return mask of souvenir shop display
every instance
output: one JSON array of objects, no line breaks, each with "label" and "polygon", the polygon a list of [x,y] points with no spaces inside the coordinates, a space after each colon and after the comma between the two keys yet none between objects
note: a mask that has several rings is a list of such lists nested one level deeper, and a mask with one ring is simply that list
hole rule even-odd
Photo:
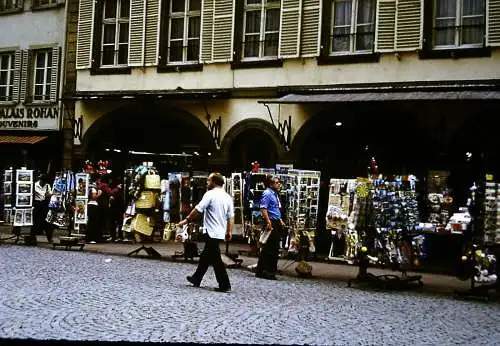
[{"label": "souvenir shop display", "polygon": [[69,228],[73,218],[76,222],[77,212],[76,207],[78,206],[75,201],[76,178],[74,173],[71,171],[63,171],[61,172],[57,172],[55,176],[52,188],[52,194],[50,198],[48,206],[49,210],[46,219],[47,222],[59,228]]},{"label": "souvenir shop display", "polygon": [[16,227],[31,226],[33,225],[33,205],[34,185],[33,170],[29,170],[24,167],[20,169],[9,169],[4,171],[3,176],[3,194],[4,220],[6,224],[10,224]]},{"label": "souvenir shop display", "polygon": [[2,191],[1,206],[3,213],[3,219],[6,224],[12,224],[12,214],[13,208],[12,210],[13,204],[13,183],[14,185],[13,176],[13,172],[12,168],[4,171],[2,178]]},{"label": "souvenir shop display", "polygon": [[75,225],[83,224],[87,224],[88,218],[88,208],[89,182],[90,178],[88,173],[77,173],[75,176],[76,186],[75,197],[75,212],[74,221]]},{"label": "souvenir shop display", "polygon": [[485,185],[484,212],[484,242],[487,244],[500,244],[500,185],[492,181],[487,181]]},{"label": "souvenir shop display", "polygon": [[226,179],[226,186],[228,194],[233,198],[235,216],[234,217],[234,222],[233,235],[243,235],[244,220],[243,197],[244,185],[244,181],[241,173],[232,173],[230,178]]},{"label": "souvenir shop display", "polygon": [[458,277],[462,280],[470,280],[470,289],[465,291],[455,291],[455,297],[480,297],[488,299],[490,290],[499,290],[500,286],[500,282],[497,275],[497,259],[494,254],[476,244],[472,244],[465,252],[461,259],[462,262]]}]

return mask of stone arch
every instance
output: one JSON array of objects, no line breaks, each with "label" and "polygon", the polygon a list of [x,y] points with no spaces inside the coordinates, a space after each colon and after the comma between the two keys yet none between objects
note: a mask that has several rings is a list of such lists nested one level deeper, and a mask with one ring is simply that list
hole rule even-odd
[{"label": "stone arch", "polygon": [[[82,152],[87,153],[90,144],[101,132],[127,121],[135,121],[135,124],[143,128],[150,122],[152,124],[148,127],[156,133],[160,130],[154,127],[154,121],[158,121],[164,125],[169,123],[172,127],[169,134],[169,128],[165,128],[165,141],[171,135],[178,135],[178,130],[181,129],[191,128],[195,130],[200,143],[207,151],[212,152],[216,150],[216,147],[209,130],[198,117],[182,109],[173,107],[167,104],[163,104],[153,101],[139,101],[121,106],[107,113],[102,115],[92,123],[85,133],[81,142]],[[137,133],[136,136],[141,137],[145,140],[151,139],[148,133]]]},{"label": "stone arch", "polygon": [[283,145],[280,140],[280,136],[278,130],[269,122],[265,120],[256,118],[250,118],[241,121],[232,126],[223,138],[221,145],[220,156],[224,158],[228,162],[229,162],[231,151],[233,146],[241,137],[245,132],[256,133],[260,132],[260,133],[269,138],[270,143],[272,143],[276,152],[276,163],[285,161],[287,154]]}]

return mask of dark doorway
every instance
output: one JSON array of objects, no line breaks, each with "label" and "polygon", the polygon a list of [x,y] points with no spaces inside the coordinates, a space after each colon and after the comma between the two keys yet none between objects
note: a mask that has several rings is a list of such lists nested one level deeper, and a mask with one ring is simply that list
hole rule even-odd
[{"label": "dark doorway", "polygon": [[230,169],[233,171],[242,171],[249,170],[251,162],[258,161],[261,167],[275,167],[277,160],[277,149],[271,137],[262,130],[252,128],[243,131],[232,141],[229,154],[230,164]]}]

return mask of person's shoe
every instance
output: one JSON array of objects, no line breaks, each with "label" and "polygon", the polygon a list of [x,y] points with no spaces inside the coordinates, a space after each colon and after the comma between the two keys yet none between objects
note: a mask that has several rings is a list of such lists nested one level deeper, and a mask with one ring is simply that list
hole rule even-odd
[{"label": "person's shoe", "polygon": [[231,286],[227,286],[229,287],[221,288],[223,287],[218,287],[214,289],[217,292],[224,292],[226,293],[231,291]]},{"label": "person's shoe", "polygon": [[192,276],[188,276],[186,277],[187,281],[188,281],[192,284],[193,284],[194,287],[200,287],[200,283],[195,281],[195,280]]}]

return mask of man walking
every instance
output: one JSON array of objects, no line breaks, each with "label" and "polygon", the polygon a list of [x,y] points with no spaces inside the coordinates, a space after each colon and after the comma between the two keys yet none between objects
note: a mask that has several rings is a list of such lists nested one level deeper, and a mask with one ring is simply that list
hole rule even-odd
[{"label": "man walking", "polygon": [[48,212],[48,205],[49,199],[52,194],[52,190],[47,178],[45,174],[41,174],[38,181],[34,184],[34,206],[33,225],[30,234],[32,238],[36,239],[36,235],[40,233],[42,230],[45,232],[48,242],[52,244],[52,236],[53,230],[52,225],[47,222],[46,219]]},{"label": "man walking", "polygon": [[260,209],[264,223],[263,232],[270,232],[268,237],[262,248],[260,253],[256,270],[256,277],[272,280],[276,280],[276,276],[279,253],[279,245],[282,229],[286,226],[281,218],[281,205],[278,194],[280,187],[280,182],[277,177],[271,176],[268,182],[268,188],[263,192],[260,203]]},{"label": "man walking", "polygon": [[201,254],[198,266],[195,272],[192,276],[188,276],[187,280],[198,288],[209,266],[213,266],[216,278],[219,286],[215,291],[226,292],[232,290],[227,272],[221,258],[220,247],[220,241],[225,238],[227,241],[231,240],[234,220],[234,206],[231,196],[227,194],[223,188],[224,180],[223,176],[219,173],[211,173],[207,179],[207,191],[200,202],[190,213],[186,218],[177,224],[178,227],[182,227],[203,213],[204,213],[203,221],[204,227],[207,233],[205,246]]}]

